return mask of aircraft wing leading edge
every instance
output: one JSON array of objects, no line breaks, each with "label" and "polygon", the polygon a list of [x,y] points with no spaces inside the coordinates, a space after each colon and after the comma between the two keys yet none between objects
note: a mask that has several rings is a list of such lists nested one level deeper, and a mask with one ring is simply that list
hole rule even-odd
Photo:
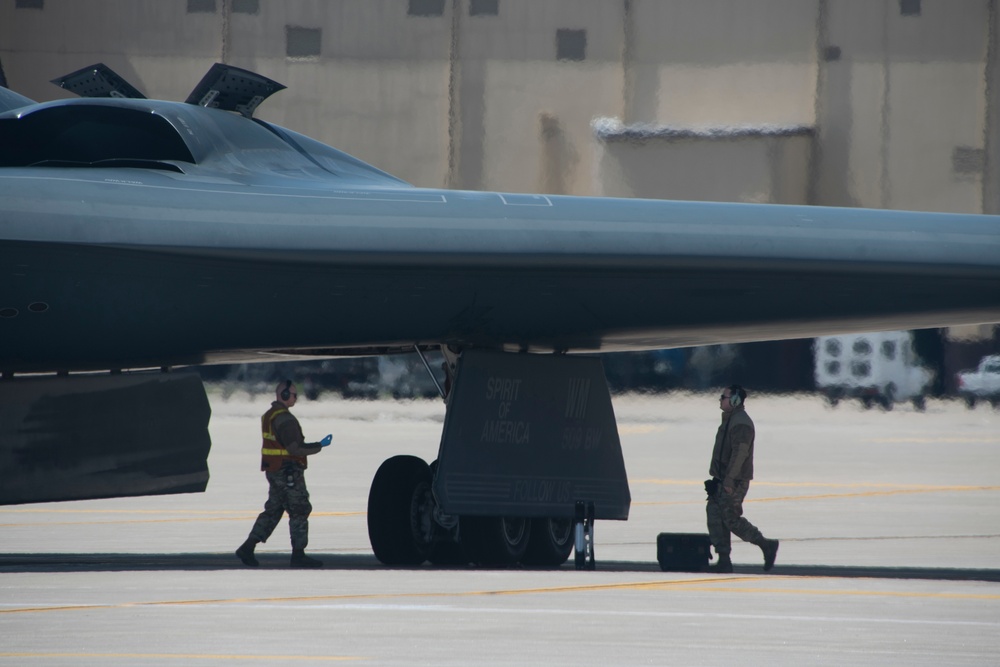
[{"label": "aircraft wing leading edge", "polygon": [[[649,349],[711,343],[813,336],[837,331],[927,327],[1000,320],[1000,217],[776,206],[546,197],[543,204],[512,204],[516,195],[388,188],[299,189],[198,182],[160,171],[92,169],[0,169],[4,222],[0,259],[11,277],[0,290],[6,341],[0,357],[2,372],[47,372],[169,366],[256,357],[267,350],[360,355],[413,344],[558,351]],[[298,324],[290,329],[260,326],[261,313],[270,303],[282,303]]]}]

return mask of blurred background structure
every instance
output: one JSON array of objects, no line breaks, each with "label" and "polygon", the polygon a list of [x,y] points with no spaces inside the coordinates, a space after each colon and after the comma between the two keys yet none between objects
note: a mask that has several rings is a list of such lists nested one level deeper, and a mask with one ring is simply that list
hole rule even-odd
[{"label": "blurred background structure", "polygon": [[[0,0],[0,83],[40,102],[69,95],[48,81],[92,63],[104,62],[150,97],[183,100],[214,61],[254,70],[289,87],[262,105],[256,115],[334,145],[418,186],[562,194],[821,205],[1000,214],[1000,0],[343,0]],[[615,386],[711,386],[732,379],[779,392],[814,388],[813,340],[607,357],[609,380]],[[934,394],[954,392],[954,374],[1000,348],[996,326],[918,332],[913,346],[935,373]]]}]

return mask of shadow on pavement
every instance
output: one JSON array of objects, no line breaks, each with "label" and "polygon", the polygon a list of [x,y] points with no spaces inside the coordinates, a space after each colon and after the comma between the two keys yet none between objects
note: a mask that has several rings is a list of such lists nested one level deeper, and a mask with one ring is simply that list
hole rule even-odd
[{"label": "shadow on pavement", "polygon": [[[233,553],[211,553],[145,554],[139,553],[56,553],[0,554],[0,573],[159,571],[203,571],[289,569],[289,553],[257,553],[260,568],[244,567]],[[764,573],[759,565],[734,564],[734,574],[746,576],[750,574],[813,577],[894,579],[957,580],[1000,582],[1000,569],[974,569],[927,567],[892,567],[779,564],[769,573]],[[471,570],[474,566],[440,567],[427,564],[415,567],[385,567],[371,554],[346,554],[309,552],[310,555],[323,561],[325,570],[375,570],[379,569],[438,570]],[[655,561],[601,561],[598,557],[595,569],[600,572],[662,572]],[[572,557],[560,570],[571,571],[575,569]],[[690,572],[664,572],[665,576]],[[513,572],[529,568],[512,568]]]}]

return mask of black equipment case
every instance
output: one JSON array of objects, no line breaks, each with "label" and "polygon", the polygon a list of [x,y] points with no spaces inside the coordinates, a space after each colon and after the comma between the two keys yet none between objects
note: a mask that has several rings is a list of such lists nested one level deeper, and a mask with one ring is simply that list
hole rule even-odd
[{"label": "black equipment case", "polygon": [[686,533],[660,533],[657,538],[657,559],[662,571],[706,571],[710,558],[710,543],[708,534]]}]

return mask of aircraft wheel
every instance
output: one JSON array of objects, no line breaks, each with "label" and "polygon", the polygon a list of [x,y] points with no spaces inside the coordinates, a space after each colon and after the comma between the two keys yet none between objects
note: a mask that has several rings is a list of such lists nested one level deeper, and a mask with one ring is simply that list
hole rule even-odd
[{"label": "aircraft wheel", "polygon": [[532,524],[530,519],[523,518],[463,516],[460,525],[461,544],[468,560],[482,565],[495,566],[508,566],[520,562],[524,556],[529,545]]},{"label": "aircraft wheel", "polygon": [[419,565],[427,559],[433,543],[434,528],[430,470],[426,462],[416,457],[403,455],[390,458],[383,462],[376,473],[369,494],[367,518],[369,537],[372,548],[378,560],[387,565]]},{"label": "aircraft wheel", "polygon": [[549,567],[557,567],[563,564],[569,557],[574,546],[574,525],[571,519],[536,518],[531,521],[531,535],[525,555],[522,559],[522,563],[526,565]]}]

